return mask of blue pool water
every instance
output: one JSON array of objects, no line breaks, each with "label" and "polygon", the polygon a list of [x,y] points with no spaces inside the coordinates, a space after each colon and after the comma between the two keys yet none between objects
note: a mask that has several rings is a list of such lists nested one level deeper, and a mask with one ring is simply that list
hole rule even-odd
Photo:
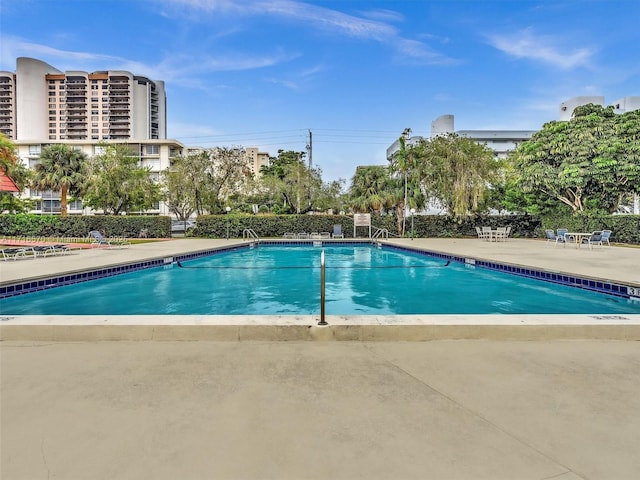
[{"label": "blue pool water", "polygon": [[[320,310],[320,264],[321,248],[309,246],[261,246],[257,248],[230,251],[198,259],[3,299],[0,303],[2,315],[76,315],[197,314],[207,315],[286,314],[318,314]],[[417,314],[496,314],[573,313],[606,314],[640,313],[640,303],[617,297],[470,266],[420,254],[368,246],[324,246],[326,262],[326,315]]]}]

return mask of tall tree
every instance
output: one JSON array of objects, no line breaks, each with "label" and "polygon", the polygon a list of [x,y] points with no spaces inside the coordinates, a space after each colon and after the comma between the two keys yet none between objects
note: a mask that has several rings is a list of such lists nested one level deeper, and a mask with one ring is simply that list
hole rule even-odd
[{"label": "tall tree", "polygon": [[116,145],[105,145],[104,153],[96,156],[87,163],[87,174],[83,191],[83,199],[86,204],[94,208],[103,210],[105,214],[117,215],[126,212],[135,212],[150,208],[160,199],[160,187],[153,179],[150,169],[140,165],[140,159],[130,151],[127,145],[120,144]]},{"label": "tall tree", "polygon": [[61,216],[67,216],[68,194],[74,195],[78,193],[81,187],[84,175],[83,175],[87,160],[87,156],[84,152],[74,149],[68,145],[62,144],[55,144],[43,147],[40,157],[40,163],[36,165],[34,176],[32,183],[32,187],[38,190],[49,190],[61,192]]},{"label": "tall tree", "polygon": [[206,170],[205,184],[207,201],[206,203],[210,212],[217,213],[224,211],[226,201],[237,192],[242,191],[246,180],[251,174],[248,168],[247,163],[246,150],[241,147],[217,147],[211,150],[212,167]]},{"label": "tall tree", "polygon": [[484,145],[479,144],[472,139],[454,134],[438,135],[428,140],[421,140],[413,150],[416,159],[414,164],[416,173],[424,189],[426,196],[437,199],[447,210],[450,215],[465,215],[485,210],[489,194],[490,185],[496,182],[500,164],[495,160],[493,151]]},{"label": "tall tree", "polygon": [[321,182],[317,171],[310,171],[304,162],[305,152],[279,150],[277,157],[271,159],[269,166],[262,167],[261,172],[262,176],[261,181],[263,186],[275,196],[282,199],[282,210],[294,213],[303,213],[312,208],[312,192]]},{"label": "tall tree", "polygon": [[520,145],[512,157],[520,177],[519,183],[525,192],[534,192],[541,196],[540,200],[553,199],[569,207],[574,214],[588,210],[615,211],[627,195],[640,192],[640,110],[616,115],[612,108],[589,104],[575,109],[573,117],[570,121],[553,121],[544,125],[542,130],[534,134],[530,140]]},{"label": "tall tree", "polygon": [[388,191],[392,188],[392,179],[388,168],[384,166],[377,166],[360,166],[356,168],[356,172],[352,178],[349,193],[349,204],[352,209],[359,213],[379,213],[384,209],[389,208],[393,203]]}]

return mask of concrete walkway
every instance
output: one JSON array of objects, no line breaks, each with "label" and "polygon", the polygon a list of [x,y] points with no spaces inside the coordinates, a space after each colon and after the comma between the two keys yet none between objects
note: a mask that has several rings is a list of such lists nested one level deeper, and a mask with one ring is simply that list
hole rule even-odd
[{"label": "concrete walkway", "polygon": [[315,479],[578,480],[636,480],[640,471],[640,343],[599,341],[503,342],[462,340],[425,342],[114,342],[64,343],[0,342],[0,476],[3,480],[224,479]]}]

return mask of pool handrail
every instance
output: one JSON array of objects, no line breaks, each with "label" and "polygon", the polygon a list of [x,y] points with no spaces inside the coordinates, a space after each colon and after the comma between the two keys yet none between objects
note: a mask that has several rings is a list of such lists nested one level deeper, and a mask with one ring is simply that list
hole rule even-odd
[{"label": "pool handrail", "polygon": [[258,236],[253,229],[249,228],[245,228],[243,231],[243,240],[248,239],[250,238],[255,240],[258,241],[260,240]]}]

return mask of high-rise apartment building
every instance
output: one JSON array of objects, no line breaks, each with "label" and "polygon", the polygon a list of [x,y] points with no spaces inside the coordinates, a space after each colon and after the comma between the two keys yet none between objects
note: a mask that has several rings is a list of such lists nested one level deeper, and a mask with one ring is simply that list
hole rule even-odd
[{"label": "high-rise apartment building", "polygon": [[13,140],[47,140],[52,141],[83,140],[166,139],[166,99],[163,81],[156,81],[124,71],[100,71],[91,73],[80,71],[61,71],[37,59],[22,57],[16,60],[16,73],[0,72],[0,131]]},{"label": "high-rise apartment building", "polygon": [[[66,144],[91,156],[102,153],[105,144],[126,144],[133,155],[138,157],[141,165],[149,168],[154,178],[160,181],[160,172],[169,167],[172,158],[182,154],[184,147],[180,142],[166,139],[166,99],[163,82],[124,71],[100,71],[91,73],[80,71],[61,71],[50,65],[37,59],[22,57],[17,59],[15,72],[0,72],[0,131],[12,140],[18,151],[18,156],[25,166],[32,168],[39,162],[41,149],[52,144]],[[35,206],[33,213],[58,213],[60,209],[60,192],[44,192],[27,189],[21,194],[33,199]],[[78,198],[69,205],[69,213],[91,213]],[[168,206],[160,202],[145,213],[168,214]]]}]

